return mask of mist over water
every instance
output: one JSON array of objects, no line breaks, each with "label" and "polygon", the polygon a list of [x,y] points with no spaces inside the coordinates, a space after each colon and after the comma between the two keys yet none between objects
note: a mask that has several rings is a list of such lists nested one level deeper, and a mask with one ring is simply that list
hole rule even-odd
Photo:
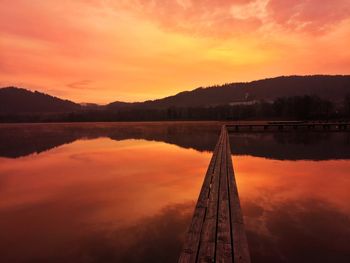
[{"label": "mist over water", "polygon": [[[212,122],[190,123],[113,123],[0,125],[0,262],[176,262],[198,196],[211,155],[219,134],[221,123]],[[243,211],[252,262],[347,262],[350,257],[350,193],[350,146],[350,133],[238,133],[230,136],[234,167]]]}]

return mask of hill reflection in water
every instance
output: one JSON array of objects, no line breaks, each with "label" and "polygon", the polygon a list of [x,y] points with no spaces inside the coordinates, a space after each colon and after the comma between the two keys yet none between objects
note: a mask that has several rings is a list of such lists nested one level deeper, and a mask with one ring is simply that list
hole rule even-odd
[{"label": "hill reflection in water", "polygon": [[[107,137],[113,140],[140,139],[164,142],[177,145],[184,148],[191,148],[200,151],[212,151],[216,143],[222,123],[214,122],[167,122],[163,123],[82,123],[60,124],[4,124],[0,126],[0,157],[15,158],[48,150],[61,145],[73,142],[80,139],[91,139],[103,137]],[[350,159],[350,133],[344,132],[325,133],[321,132],[285,132],[283,133],[241,133],[231,134],[231,146],[233,155],[248,155],[283,160],[307,160]]]}]

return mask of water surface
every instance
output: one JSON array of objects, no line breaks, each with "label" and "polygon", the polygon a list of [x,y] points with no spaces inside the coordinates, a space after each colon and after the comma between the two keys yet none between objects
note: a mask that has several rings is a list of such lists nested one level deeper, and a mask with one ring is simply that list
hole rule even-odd
[{"label": "water surface", "polygon": [[[252,261],[259,262],[350,262],[350,163],[348,158],[349,134],[343,133],[321,133],[299,134],[281,133],[277,134],[245,134],[231,135],[231,142],[232,146],[246,143],[250,144],[262,140],[268,141],[270,146],[265,148],[265,157],[258,145],[251,154],[233,156],[236,177]],[[279,154],[279,147],[283,147],[283,151]],[[275,138],[274,143],[271,138]],[[260,142],[260,146],[265,144]]]},{"label": "water surface", "polygon": [[[129,138],[112,139],[104,133],[109,128],[112,132],[111,136],[126,133],[128,128],[122,125],[91,124],[81,128],[77,125],[61,125],[39,125],[7,126],[2,129],[3,145],[8,144],[8,149],[2,148],[2,156],[0,160],[0,263],[31,262],[176,262],[180,251],[186,230],[189,224],[211,153],[182,147],[160,141],[141,139],[134,135],[135,127],[130,128]],[[158,125],[151,127],[145,126],[141,132],[157,132]]]},{"label": "water surface", "polygon": [[[40,262],[176,262],[183,242],[209,161],[220,131],[221,123],[100,123],[56,124],[4,124],[0,126],[0,263]],[[349,262],[350,254],[350,138],[349,133],[265,133],[235,134],[230,136],[233,160],[247,233],[252,262]]]}]

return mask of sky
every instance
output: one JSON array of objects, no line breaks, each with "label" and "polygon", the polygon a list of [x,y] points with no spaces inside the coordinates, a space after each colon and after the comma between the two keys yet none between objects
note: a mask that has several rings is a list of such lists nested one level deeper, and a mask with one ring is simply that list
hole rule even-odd
[{"label": "sky", "polygon": [[17,86],[46,93],[78,102],[93,102],[102,104],[114,101],[139,101],[164,97],[186,90],[213,85],[233,82],[248,81],[281,75],[342,74],[350,74],[350,0],[180,0],[0,0],[0,86]]}]

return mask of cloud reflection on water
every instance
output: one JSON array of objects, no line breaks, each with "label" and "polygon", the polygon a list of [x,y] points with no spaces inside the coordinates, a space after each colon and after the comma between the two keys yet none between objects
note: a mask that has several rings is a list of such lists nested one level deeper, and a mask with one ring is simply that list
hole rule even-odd
[{"label": "cloud reflection on water", "polygon": [[191,219],[192,213],[210,156],[210,153],[202,153],[163,143],[138,140],[115,141],[105,138],[89,140],[81,140],[38,154],[16,159],[1,158],[0,169],[1,190],[0,195],[0,263],[32,262],[173,262],[177,257],[182,245],[182,240]]},{"label": "cloud reflection on water", "polygon": [[238,187],[252,260],[254,262],[347,262],[350,257],[350,206],[348,200],[350,200],[350,180],[349,176],[350,162],[344,160],[316,161],[282,161],[246,156],[234,156],[233,159]]}]

